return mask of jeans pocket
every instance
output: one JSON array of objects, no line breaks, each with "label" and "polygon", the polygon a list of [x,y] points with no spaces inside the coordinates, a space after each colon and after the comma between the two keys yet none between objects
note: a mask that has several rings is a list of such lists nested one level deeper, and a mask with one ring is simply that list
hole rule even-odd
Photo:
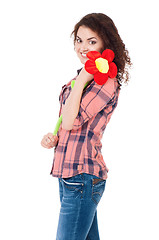
[{"label": "jeans pocket", "polygon": [[71,183],[68,179],[64,179],[64,177],[62,180],[65,184],[67,187],[72,187],[83,186],[83,183],[77,182],[72,182],[71,180]]},{"label": "jeans pocket", "polygon": [[99,202],[102,196],[105,189],[106,181],[107,180],[99,179],[92,179],[92,200],[95,202],[96,206]]},{"label": "jeans pocket", "polygon": [[84,184],[83,181],[80,176],[76,175],[76,176],[69,178],[62,178],[63,187],[64,191],[64,195],[66,195],[70,197],[77,193],[80,193],[81,196],[83,193],[83,188]]}]

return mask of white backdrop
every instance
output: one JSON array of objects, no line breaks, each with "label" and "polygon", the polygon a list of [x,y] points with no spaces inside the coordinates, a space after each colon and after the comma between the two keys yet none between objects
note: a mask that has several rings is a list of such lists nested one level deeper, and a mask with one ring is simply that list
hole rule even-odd
[{"label": "white backdrop", "polygon": [[98,207],[99,229],[102,240],[112,240],[116,239],[129,240],[152,239],[159,240],[158,224],[159,220],[159,203],[158,186],[159,181],[158,126],[159,117],[158,110],[158,57],[159,51],[158,44],[159,40],[158,27],[158,1],[128,1],[124,0],[108,1],[103,0],[95,1],[69,1],[33,0],[21,1],[1,0],[0,5],[0,109],[1,114],[0,121],[0,221],[0,239],[5,240],[13,239],[20,240],[55,240],[60,205],[59,201],[58,180],[50,175],[53,157],[53,149],[49,150],[42,148],[40,144],[43,135],[53,131],[58,118],[59,106],[58,97],[62,86],[76,75],[76,70],[82,66],[76,56],[70,35],[76,22],[85,15],[92,12],[103,12],[113,19],[125,44],[129,51],[134,66],[131,72],[131,79],[129,85],[123,88],[120,95],[119,103],[105,132],[102,140],[103,148],[102,152],[107,165],[110,170],[104,195]]}]

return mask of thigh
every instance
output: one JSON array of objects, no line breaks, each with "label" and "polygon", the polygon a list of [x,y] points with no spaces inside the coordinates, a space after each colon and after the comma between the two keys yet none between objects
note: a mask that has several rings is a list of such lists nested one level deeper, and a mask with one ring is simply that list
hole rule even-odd
[{"label": "thigh", "polygon": [[62,179],[64,178],[59,179],[59,183],[62,189],[60,192],[61,192],[61,205],[59,218],[57,232],[57,238],[55,239],[62,240],[70,240],[77,239],[76,236],[76,230],[80,213],[81,207],[81,200],[83,197],[83,188],[84,184],[81,175],[77,175],[68,179]]},{"label": "thigh", "polygon": [[[63,189],[63,195],[61,205],[59,220],[57,232],[57,240],[85,240],[93,223],[94,218],[96,211],[97,206],[101,198],[104,191],[105,180],[101,180],[95,176],[83,173],[85,174],[80,174],[75,176],[68,179],[60,179],[61,185]],[[99,179],[99,181],[96,180]]]}]

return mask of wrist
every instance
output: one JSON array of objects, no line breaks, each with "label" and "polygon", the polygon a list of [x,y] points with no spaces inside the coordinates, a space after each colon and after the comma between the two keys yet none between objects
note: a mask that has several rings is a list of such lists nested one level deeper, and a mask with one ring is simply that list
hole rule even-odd
[{"label": "wrist", "polygon": [[81,83],[82,81],[84,85],[88,82],[92,80],[94,76],[93,75],[88,73],[85,69],[86,68],[83,68],[77,78],[77,80],[81,81]]}]

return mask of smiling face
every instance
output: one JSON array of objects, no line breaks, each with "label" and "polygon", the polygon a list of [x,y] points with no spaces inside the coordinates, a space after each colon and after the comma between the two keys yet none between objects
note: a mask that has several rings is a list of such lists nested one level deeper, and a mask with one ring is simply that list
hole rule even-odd
[{"label": "smiling face", "polygon": [[86,56],[87,52],[92,51],[97,51],[101,53],[104,49],[103,48],[103,43],[102,39],[98,36],[96,32],[93,31],[89,28],[84,26],[80,26],[77,32],[77,36],[75,40],[75,49],[76,53],[82,64],[86,64],[85,63],[88,59]]}]

